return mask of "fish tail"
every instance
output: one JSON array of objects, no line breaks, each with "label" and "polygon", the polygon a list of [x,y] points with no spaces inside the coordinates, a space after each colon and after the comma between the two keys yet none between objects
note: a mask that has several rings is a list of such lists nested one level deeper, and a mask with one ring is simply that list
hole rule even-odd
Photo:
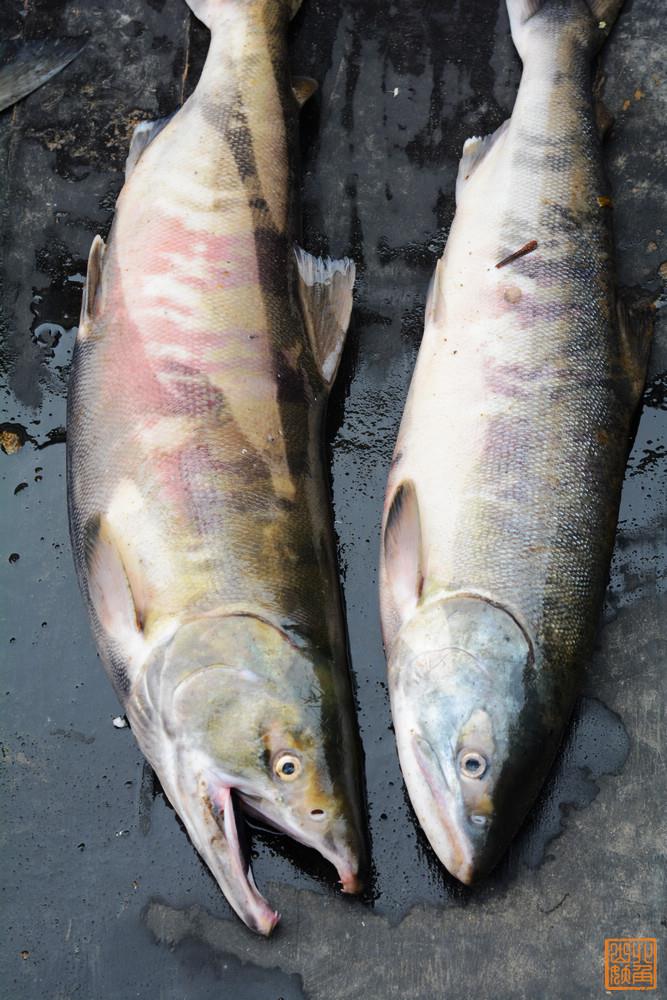
[{"label": "fish tail", "polygon": [[232,7],[255,7],[260,6],[267,7],[272,6],[286,8],[289,19],[295,15],[301,5],[302,0],[185,0],[197,18],[203,22],[210,30],[218,15],[222,15]]},{"label": "fish tail", "polygon": [[624,0],[506,0],[510,20],[512,37],[522,60],[537,38],[556,38],[566,33],[574,37],[592,52],[600,48],[610,31],[623,5]]}]

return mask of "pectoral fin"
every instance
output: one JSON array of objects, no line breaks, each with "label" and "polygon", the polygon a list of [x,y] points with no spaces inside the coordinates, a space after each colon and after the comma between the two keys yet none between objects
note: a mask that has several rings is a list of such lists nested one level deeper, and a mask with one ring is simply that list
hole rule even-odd
[{"label": "pectoral fin", "polygon": [[109,526],[103,517],[96,516],[90,518],[85,527],[85,554],[88,595],[97,619],[107,638],[122,655],[128,678],[131,682],[134,668],[141,664],[149,648],[144,636],[145,603],[139,584],[132,585],[122,557],[115,543]]},{"label": "pectoral fin", "polygon": [[416,607],[422,592],[424,577],[422,550],[422,533],[418,501],[415,486],[411,481],[405,481],[399,485],[394,495],[387,517],[384,532],[384,556],[387,580],[390,588],[394,605],[402,621],[409,617]]},{"label": "pectoral fin", "polygon": [[295,252],[298,271],[299,294],[304,320],[318,370],[327,388],[332,384],[338,368],[352,308],[352,296],[355,277],[355,263],[347,258],[340,260],[316,258],[297,246]]}]

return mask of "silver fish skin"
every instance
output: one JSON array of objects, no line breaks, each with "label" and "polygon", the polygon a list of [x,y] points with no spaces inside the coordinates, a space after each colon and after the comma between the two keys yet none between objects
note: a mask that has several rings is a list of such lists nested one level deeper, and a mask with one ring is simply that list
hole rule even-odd
[{"label": "silver fish skin", "polygon": [[603,173],[591,82],[592,63],[620,8],[622,0],[507,0],[512,36],[524,66],[513,114],[493,135],[466,141],[456,184],[456,212],[443,257],[437,265],[426,309],[425,330],[404,412],[388,482],[382,534],[381,607],[393,718],[403,776],[418,818],[438,857],[465,884],[486,873],[501,857],[543,784],[567,723],[593,643],[609,569],[624,469],[645,375],[652,323],[650,309],[628,307],[615,292],[608,186]]},{"label": "silver fish skin", "polygon": [[211,45],[195,93],[171,119],[137,126],[108,244],[96,237],[91,250],[68,399],[68,497],[72,543],[78,576],[100,653],[140,745],[192,839],[236,913],[255,931],[269,935],[280,917],[259,892],[241,846],[240,815],[249,812],[316,850],[336,867],[344,892],[358,892],[364,850],[359,755],[323,448],[323,422],[329,390],[336,373],[352,307],[353,262],[315,259],[300,248],[295,155],[299,103],[313,90],[313,82],[289,80],[286,27],[300,0],[190,0],[191,9],[211,28]]}]

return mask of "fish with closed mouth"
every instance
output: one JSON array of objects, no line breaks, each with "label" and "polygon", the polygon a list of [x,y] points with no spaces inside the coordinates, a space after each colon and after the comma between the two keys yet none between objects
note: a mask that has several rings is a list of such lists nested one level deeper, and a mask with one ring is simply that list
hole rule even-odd
[{"label": "fish with closed mouth", "polygon": [[71,534],[77,572],[101,655],[142,750],[234,911],[254,930],[268,935],[279,919],[256,886],[239,838],[240,808],[315,849],[337,868],[344,892],[358,892],[364,847],[359,757],[323,450],[323,418],[350,317],[355,269],[351,260],[315,259],[293,243],[299,234],[294,155],[299,103],[313,90],[313,82],[289,80],[285,32],[301,0],[189,0],[191,9],[211,30],[211,45],[199,83],[186,103],[171,119],[137,126],[108,244],[96,237],[91,250],[68,399],[68,490]]},{"label": "fish with closed mouth", "polygon": [[608,189],[603,173],[591,83],[591,64],[620,8],[622,0],[507,0],[513,39],[524,66],[512,117],[491,136],[466,141],[457,179],[455,217],[429,292],[424,333],[403,416],[387,487],[381,554],[381,606],[393,718],[403,775],[416,815],[439,859],[464,884],[489,871],[503,853],[541,787],[561,739],[592,648],[610,564],[625,464],[645,374],[651,330],[650,308],[627,306],[615,292]]}]

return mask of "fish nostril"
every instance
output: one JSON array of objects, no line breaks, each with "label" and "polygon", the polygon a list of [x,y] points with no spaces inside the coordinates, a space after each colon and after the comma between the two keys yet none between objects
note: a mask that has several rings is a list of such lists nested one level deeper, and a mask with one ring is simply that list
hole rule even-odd
[{"label": "fish nostril", "polygon": [[483,815],[479,814],[470,814],[470,821],[474,824],[481,827],[487,826],[489,821],[487,817]]},{"label": "fish nostril", "polygon": [[310,814],[312,819],[319,821],[323,820],[325,815],[324,810],[317,808],[311,810]]}]

